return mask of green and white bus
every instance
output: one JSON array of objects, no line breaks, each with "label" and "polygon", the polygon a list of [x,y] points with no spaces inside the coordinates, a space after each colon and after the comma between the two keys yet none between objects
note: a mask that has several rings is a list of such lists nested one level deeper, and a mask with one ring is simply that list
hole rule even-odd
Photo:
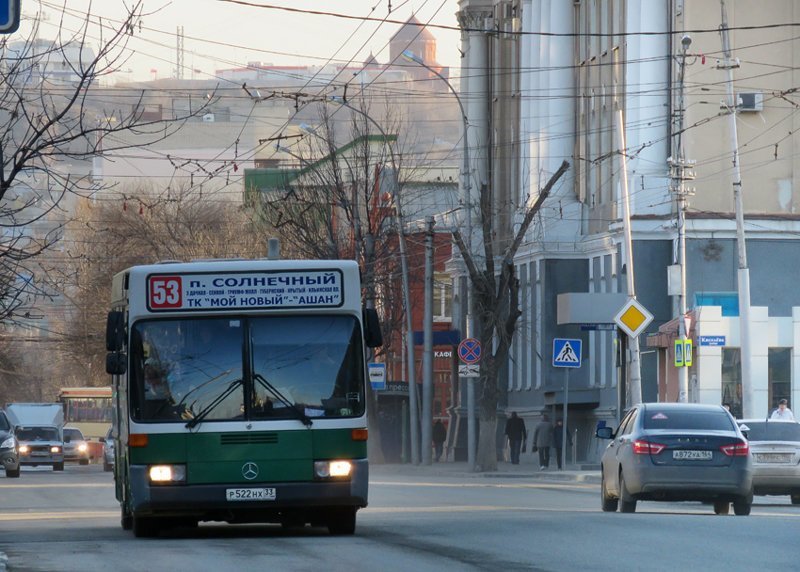
[{"label": "green and white bus", "polygon": [[121,504],[121,526],[145,538],[173,526],[196,526],[199,521],[271,522],[289,526],[327,526],[332,534],[353,534],[357,510],[368,503],[366,387],[366,348],[382,345],[376,310],[362,308],[359,267],[352,261],[222,260],[218,261],[174,262],[132,267],[113,277],[112,306],[107,319],[107,370],[113,382],[116,497]]}]

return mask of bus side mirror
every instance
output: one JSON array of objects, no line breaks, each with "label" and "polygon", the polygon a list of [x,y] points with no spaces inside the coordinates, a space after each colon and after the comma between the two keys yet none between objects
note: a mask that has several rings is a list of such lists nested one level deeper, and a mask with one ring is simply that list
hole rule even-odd
[{"label": "bus side mirror", "polygon": [[119,351],[123,348],[125,339],[125,320],[124,313],[120,311],[112,311],[107,314],[106,335],[106,350],[114,352]]},{"label": "bus side mirror", "polygon": [[127,356],[125,353],[117,352],[107,353],[106,360],[106,372],[111,375],[122,375],[126,373],[127,369]]},{"label": "bus side mirror", "polygon": [[365,345],[370,348],[375,348],[383,345],[382,335],[379,318],[377,312],[374,308],[365,308],[363,311],[364,331]]}]

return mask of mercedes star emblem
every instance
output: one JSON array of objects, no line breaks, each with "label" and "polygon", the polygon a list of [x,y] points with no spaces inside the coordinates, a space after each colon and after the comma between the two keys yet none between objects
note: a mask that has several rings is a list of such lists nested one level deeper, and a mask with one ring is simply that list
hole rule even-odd
[{"label": "mercedes star emblem", "polygon": [[244,478],[248,480],[252,480],[256,478],[259,474],[259,470],[258,465],[254,462],[246,462],[242,467],[242,474]]}]

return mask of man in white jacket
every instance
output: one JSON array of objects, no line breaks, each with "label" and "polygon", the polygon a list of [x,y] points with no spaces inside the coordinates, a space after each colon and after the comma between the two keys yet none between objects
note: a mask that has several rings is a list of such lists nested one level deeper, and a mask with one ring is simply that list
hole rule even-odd
[{"label": "man in white jacket", "polygon": [[792,412],[788,407],[788,403],[786,399],[781,399],[778,404],[778,407],[771,415],[770,419],[775,420],[792,421],[796,421]]}]

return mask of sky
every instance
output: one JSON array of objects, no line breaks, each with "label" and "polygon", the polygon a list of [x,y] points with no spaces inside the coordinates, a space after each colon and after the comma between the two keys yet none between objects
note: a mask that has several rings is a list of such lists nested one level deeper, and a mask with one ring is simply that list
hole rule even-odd
[{"label": "sky", "polygon": [[[357,17],[387,18],[404,21],[414,12],[421,22],[457,27],[458,0],[190,0],[142,0],[143,15],[129,41],[130,57],[120,68],[118,81],[173,77],[175,68],[177,26],[184,26],[184,78],[211,79],[217,70],[243,66],[250,62],[280,65],[322,65],[331,59],[332,63],[363,62],[372,51],[381,63],[389,59],[388,41],[399,28],[398,24],[292,12],[259,6],[286,7],[293,9],[328,12]],[[23,24],[15,35],[22,39],[30,28],[32,20],[43,14],[39,36],[53,39],[58,33],[64,0],[22,0]],[[119,21],[135,0],[67,0],[69,14],[62,27],[75,30],[78,21],[73,15],[85,15],[90,5],[92,14],[102,18],[105,25]],[[442,65],[460,66],[458,30],[430,28],[437,40],[437,58]],[[98,27],[91,34],[99,39]]]}]

